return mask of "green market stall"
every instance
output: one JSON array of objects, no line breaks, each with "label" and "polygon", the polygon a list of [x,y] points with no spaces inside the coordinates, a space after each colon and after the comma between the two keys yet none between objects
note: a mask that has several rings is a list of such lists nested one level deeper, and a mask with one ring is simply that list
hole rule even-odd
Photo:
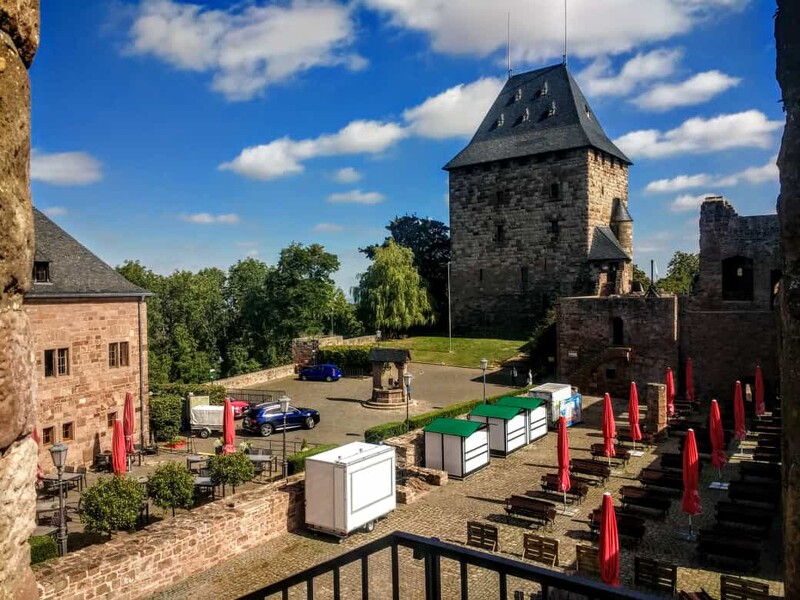
[{"label": "green market stall", "polygon": [[480,422],[461,419],[443,418],[438,418],[424,428],[424,443],[425,467],[446,471],[450,477],[461,479],[479,470],[488,465],[490,460],[489,441],[489,428]]},{"label": "green market stall", "polygon": [[525,410],[511,406],[501,406],[486,404],[479,404],[468,416],[469,420],[485,424],[489,429],[489,444],[490,452],[501,456],[505,456],[525,445],[527,441]]}]

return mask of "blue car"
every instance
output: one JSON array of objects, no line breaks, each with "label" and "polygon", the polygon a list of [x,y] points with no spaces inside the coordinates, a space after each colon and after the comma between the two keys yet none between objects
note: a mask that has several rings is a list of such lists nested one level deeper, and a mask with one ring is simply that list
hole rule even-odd
[{"label": "blue car", "polygon": [[[280,411],[280,403],[268,403],[249,410],[243,420],[243,429],[249,432],[256,433],[266,437],[270,436],[273,432],[282,430],[284,425],[284,414]],[[289,406],[286,416],[286,430],[299,428],[312,429],[320,422],[320,416],[318,410]]]},{"label": "blue car", "polygon": [[304,381],[309,380],[332,382],[330,381],[336,381],[341,378],[342,374],[341,370],[336,365],[330,364],[319,364],[301,369],[299,373],[299,378]]}]

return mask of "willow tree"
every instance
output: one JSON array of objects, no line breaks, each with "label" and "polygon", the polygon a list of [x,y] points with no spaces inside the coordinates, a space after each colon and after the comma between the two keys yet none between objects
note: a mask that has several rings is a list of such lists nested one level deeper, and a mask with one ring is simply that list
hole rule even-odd
[{"label": "willow tree", "polygon": [[376,328],[391,334],[407,330],[414,326],[431,324],[434,320],[430,298],[427,290],[414,263],[414,253],[409,249],[399,245],[390,238],[384,246],[375,248],[373,262],[360,279],[360,283],[356,294],[356,300],[363,320]]},{"label": "willow tree", "polygon": [[781,328],[781,346],[780,353],[783,426],[784,544],[785,598],[800,598],[800,469],[797,464],[800,453],[800,405],[797,400],[800,395],[800,34],[800,4],[795,0],[778,0],[775,22],[776,54],[776,76],[781,89],[783,106],[786,113],[786,123],[777,162],[780,174],[780,193],[778,201],[783,267],[780,296]]}]

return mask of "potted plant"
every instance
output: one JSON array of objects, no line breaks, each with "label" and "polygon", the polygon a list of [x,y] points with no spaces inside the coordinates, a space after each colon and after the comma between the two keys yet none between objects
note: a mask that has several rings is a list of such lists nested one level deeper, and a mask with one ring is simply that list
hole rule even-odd
[{"label": "potted plant", "polygon": [[215,455],[221,455],[222,453],[223,446],[223,442],[221,438],[216,438],[214,444]]},{"label": "potted plant", "polygon": [[249,454],[251,449],[251,442],[248,440],[243,440],[239,445],[239,450],[245,454]]}]

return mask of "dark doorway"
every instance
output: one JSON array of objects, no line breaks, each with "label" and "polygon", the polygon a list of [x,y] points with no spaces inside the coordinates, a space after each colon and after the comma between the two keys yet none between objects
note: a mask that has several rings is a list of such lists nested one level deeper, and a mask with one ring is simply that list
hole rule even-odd
[{"label": "dark doorway", "polygon": [[723,300],[740,301],[753,301],[753,262],[750,258],[739,256],[735,256],[722,260],[722,294]]},{"label": "dark doorway", "polygon": [[619,317],[612,318],[612,345],[624,345],[624,326],[623,319]]}]

